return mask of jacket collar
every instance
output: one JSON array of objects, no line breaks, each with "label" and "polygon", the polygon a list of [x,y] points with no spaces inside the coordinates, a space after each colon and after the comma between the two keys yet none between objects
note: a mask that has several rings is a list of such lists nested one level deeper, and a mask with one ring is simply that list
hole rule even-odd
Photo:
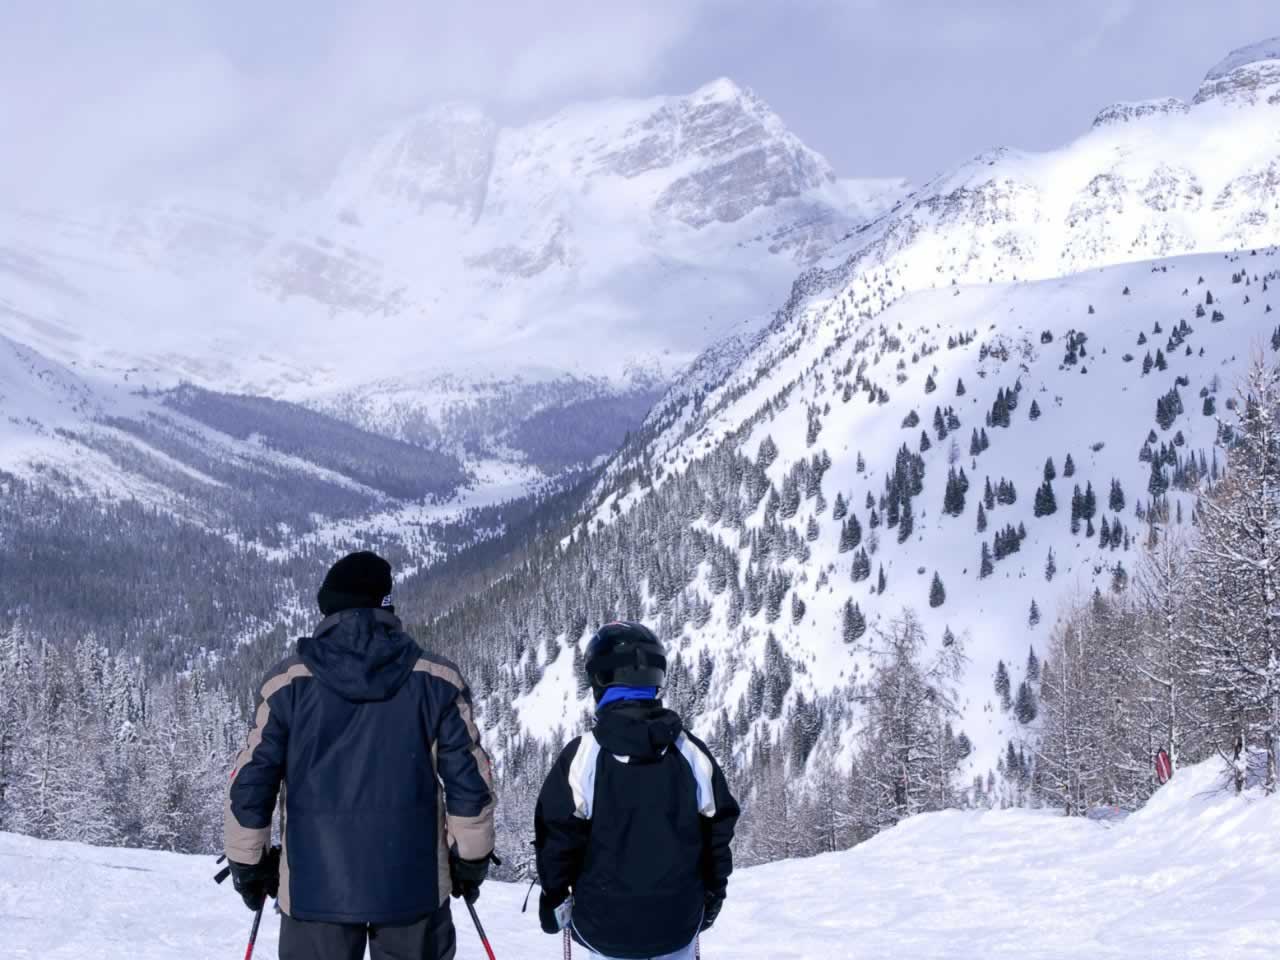
[{"label": "jacket collar", "polygon": [[317,625],[313,632],[312,636],[318,636],[332,629],[344,620],[358,615],[365,610],[371,610],[375,621],[393,630],[402,630],[402,621],[396,615],[380,608],[360,608],[340,611],[325,618]]}]

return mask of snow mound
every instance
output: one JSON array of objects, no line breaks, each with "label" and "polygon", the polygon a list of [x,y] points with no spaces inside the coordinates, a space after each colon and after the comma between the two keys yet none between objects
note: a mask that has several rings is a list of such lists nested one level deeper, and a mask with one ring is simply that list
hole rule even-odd
[{"label": "snow mound", "polygon": [[[1144,809],[1123,823],[1109,826],[1041,811],[949,812],[916,817],[851,851],[743,870],[731,881],[729,902],[703,946],[704,956],[763,960],[909,958],[1056,960],[1213,957],[1230,960],[1273,958],[1280,935],[1280,915],[1273,902],[1280,885],[1280,799],[1223,792],[1220,764],[1213,762],[1182,770]],[[147,851],[103,849],[0,834],[0,937],[9,956],[62,960],[92,956],[105,960],[171,960],[240,955],[251,919],[231,890],[209,884],[213,859]],[[560,944],[539,932],[535,913],[520,913],[523,885],[488,883],[478,907],[498,957],[557,956]],[[454,911],[459,931],[459,960],[479,960],[482,951],[463,911]],[[257,956],[275,956],[278,920],[265,918]]]}]

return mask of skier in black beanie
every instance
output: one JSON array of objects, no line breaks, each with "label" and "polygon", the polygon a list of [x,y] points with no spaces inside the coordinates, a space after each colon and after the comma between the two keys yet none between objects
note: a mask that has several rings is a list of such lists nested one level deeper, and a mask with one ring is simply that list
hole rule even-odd
[{"label": "skier in black beanie", "polygon": [[375,553],[363,551],[349,554],[330,567],[317,594],[317,601],[321,612],[325,618],[349,609],[382,608],[394,613],[392,602],[393,583],[391,565]]},{"label": "skier in black beanie", "polygon": [[[391,565],[375,554],[361,551],[342,558],[329,570],[316,597],[324,618],[312,635],[298,640],[295,653],[273,668],[260,688],[253,729],[235,764],[225,808],[224,844],[235,886],[251,910],[260,908],[267,896],[277,896],[282,915],[279,946],[281,960],[357,960],[368,948],[374,960],[450,960],[457,949],[448,897],[477,898],[494,856],[494,787],[491,763],[480,742],[469,689],[455,664],[421,648],[393,613]],[[269,849],[276,802],[281,806],[282,850]]]}]

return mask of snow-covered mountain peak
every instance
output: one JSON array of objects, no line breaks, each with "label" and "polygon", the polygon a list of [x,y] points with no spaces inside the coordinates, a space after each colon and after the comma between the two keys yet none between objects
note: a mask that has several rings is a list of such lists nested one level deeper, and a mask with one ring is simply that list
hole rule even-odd
[{"label": "snow-covered mountain peak", "polygon": [[758,96],[723,77],[687,95],[583,105],[565,109],[538,129],[526,128],[525,136],[537,140],[547,131],[555,134],[555,152],[571,156],[573,166],[589,176],[619,177],[656,188],[656,197],[651,209],[655,216],[672,218],[695,228],[737,221],[753,211],[834,183],[836,177],[824,157],[806,147]]},{"label": "snow-covered mountain peak", "polygon": [[1205,83],[1227,77],[1239,68],[1267,61],[1280,61],[1280,35],[1252,44],[1234,50],[1210,69],[1205,78]]},{"label": "snow-covered mountain peak", "polygon": [[1280,36],[1234,50],[1209,71],[1195,97],[1193,102],[1198,104],[1210,101],[1250,104],[1263,100],[1272,105],[1280,105]]},{"label": "snow-covered mountain peak", "polygon": [[[186,379],[201,387],[306,403],[375,430],[490,449],[497,401],[533,413],[602,397],[626,419],[640,402],[717,340],[764,327],[798,271],[887,208],[901,192],[893,181],[838,181],[826,161],[800,141],[758,96],[724,78],[683,95],[583,102],[519,125],[503,125],[474,105],[450,103],[417,112],[350,145],[341,161],[317,161],[315,177],[277,190],[274,180],[250,187],[196,188],[88,209],[0,213],[0,332],[66,365],[100,365],[103,375],[163,389]],[[465,371],[475,390],[439,387],[441,371]],[[532,368],[552,372],[535,387],[521,373]],[[546,415],[529,430],[543,437]]]},{"label": "snow-covered mountain peak", "polygon": [[732,79],[725,75],[705,83],[687,98],[691,100],[729,102],[747,99],[756,100],[755,95]]}]

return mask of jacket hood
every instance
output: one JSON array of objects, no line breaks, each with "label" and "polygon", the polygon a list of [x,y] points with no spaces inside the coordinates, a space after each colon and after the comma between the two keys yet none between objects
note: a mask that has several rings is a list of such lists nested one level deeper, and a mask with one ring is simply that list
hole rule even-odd
[{"label": "jacket hood", "polygon": [[298,640],[298,655],[319,681],[345,699],[355,702],[383,701],[394,695],[409,677],[422,651],[413,638],[402,630],[401,620],[382,609],[361,608],[339,612],[321,621],[313,636]]},{"label": "jacket hood", "polygon": [[593,733],[603,749],[615,755],[631,757],[636,760],[655,760],[675,743],[683,729],[682,719],[675,712],[665,708],[656,700],[630,700],[609,704],[598,712]]}]

